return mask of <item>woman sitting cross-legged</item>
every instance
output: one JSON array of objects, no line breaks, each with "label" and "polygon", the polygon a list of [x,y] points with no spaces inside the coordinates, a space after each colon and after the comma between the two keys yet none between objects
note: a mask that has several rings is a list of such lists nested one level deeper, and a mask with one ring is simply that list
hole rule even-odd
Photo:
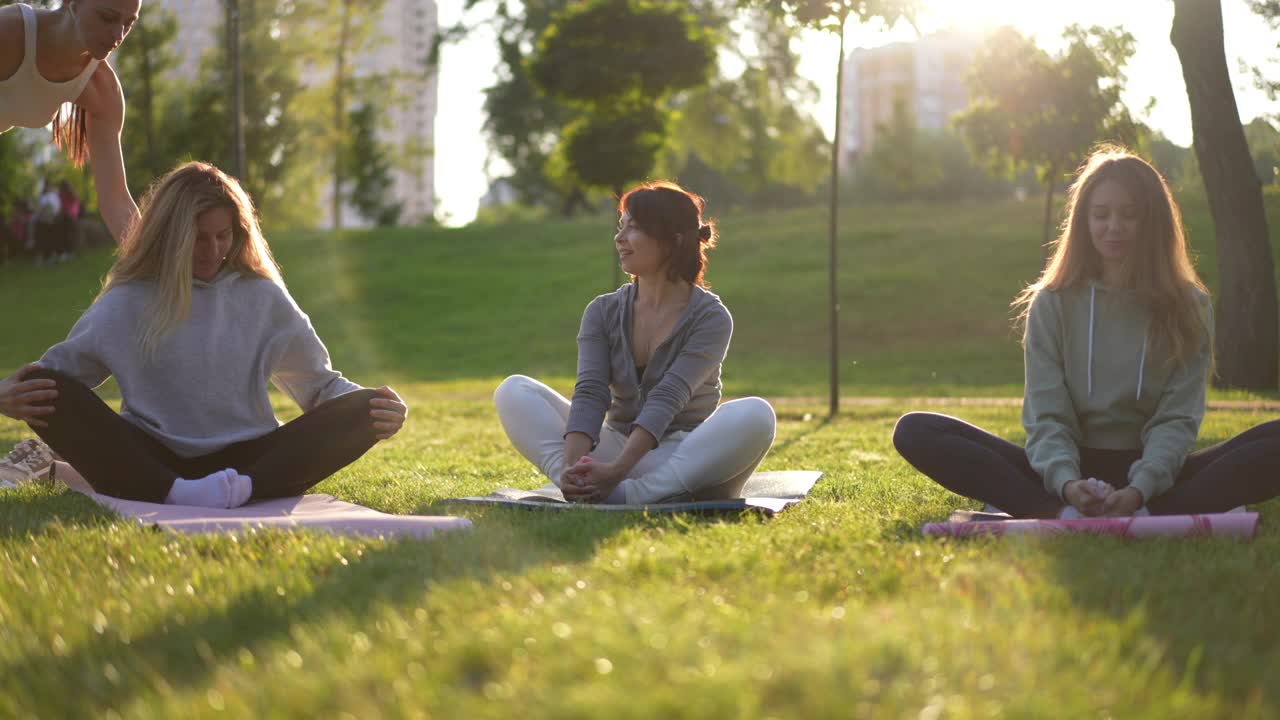
[{"label": "woman sitting cross-legged", "polygon": [[578,337],[578,372],[572,402],[541,382],[519,375],[507,378],[495,391],[495,402],[502,425],[517,450],[540,469],[572,501],[639,504],[735,497],[773,444],[776,420],[771,406],[761,398],[744,398],[721,404],[721,366],[730,342],[733,318],[717,296],[704,289],[705,251],[715,244],[715,228],[702,220],[703,199],[669,182],[654,182],[632,189],[619,201],[620,220],[614,242],[622,267],[633,279],[614,292],[597,297],[586,307]]},{"label": "woman sitting cross-legged", "polygon": [[[298,495],[360,457],[379,440],[393,436],[403,424],[408,409],[390,388],[364,389],[331,368],[327,350],[287,290],[260,228],[250,199],[237,182],[209,164],[187,162],[159,180],[144,199],[141,220],[123,243],[98,297],[75,325],[66,340],[48,350],[34,368],[20,373],[31,388],[4,406],[8,415],[25,421],[99,493],[132,500],[229,508],[253,499]],[[304,410],[303,416],[281,426],[273,413],[267,386],[270,380]],[[90,390],[114,375],[123,398],[118,415]]]},{"label": "woman sitting cross-legged", "polygon": [[1280,420],[1264,423],[1218,445],[1191,452],[1206,408],[1206,382],[1212,366],[1212,310],[1208,295],[1191,262],[1178,209],[1163,178],[1144,160],[1117,148],[1100,148],[1085,162],[1070,190],[1067,221],[1053,257],[1041,277],[1018,297],[1025,323],[1025,389],[1022,418],[1028,436],[1025,449],[950,416],[913,412],[899,419],[892,438],[897,449],[917,469],[953,492],[995,505],[1017,517],[1213,513],[1280,495]]}]

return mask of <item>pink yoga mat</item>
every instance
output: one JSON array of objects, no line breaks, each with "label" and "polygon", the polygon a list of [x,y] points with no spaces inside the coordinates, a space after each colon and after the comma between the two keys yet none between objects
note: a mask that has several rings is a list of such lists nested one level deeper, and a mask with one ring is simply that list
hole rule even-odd
[{"label": "pink yoga mat", "polygon": [[947,537],[1029,535],[1043,536],[1067,534],[1091,534],[1131,538],[1154,537],[1229,537],[1252,539],[1256,531],[1258,516],[1256,512],[1214,514],[1128,517],[1116,518],[1091,518],[1068,520],[1021,519],[1016,520],[928,523],[921,528],[925,535]]},{"label": "pink yoga mat", "polygon": [[315,494],[257,502],[232,509],[217,509],[170,505],[124,500],[81,490],[84,494],[100,504],[147,525],[156,525],[176,532],[191,533],[225,532],[250,527],[323,530],[339,534],[370,536],[392,536],[426,538],[443,531],[469,529],[473,525],[467,518],[446,516],[390,515],[340,500],[326,494]]}]

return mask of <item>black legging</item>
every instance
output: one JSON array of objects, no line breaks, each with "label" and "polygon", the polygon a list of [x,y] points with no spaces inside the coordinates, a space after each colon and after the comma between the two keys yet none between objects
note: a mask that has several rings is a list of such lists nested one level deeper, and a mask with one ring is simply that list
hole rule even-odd
[{"label": "black legging", "polygon": [[[957,494],[991,504],[1017,517],[1056,517],[1065,504],[1045,489],[1041,478],[1030,466],[1025,449],[959,419],[938,413],[912,412],[899,419],[892,438],[897,451],[920,472]],[[1269,421],[1221,443],[1189,454],[1171,489],[1151,499],[1147,506],[1152,514],[1182,514],[1222,512],[1238,506],[1265,501],[1280,494],[1280,421]],[[1118,489],[1127,486],[1129,466],[1141,457],[1141,450],[1107,450],[1080,448],[1081,476],[1102,479]]]},{"label": "black legging", "polygon": [[376,441],[368,402],[377,395],[373,390],[354,391],[328,401],[288,423],[260,437],[235,443],[210,454],[184,459],[156,439],[117,414],[84,384],[58,371],[38,370],[27,377],[55,379],[59,396],[53,401],[55,413],[45,417],[49,427],[33,428],[50,447],[75,468],[98,493],[126,499],[162,503],[176,478],[196,479],[228,467],[252,478],[252,499],[298,495],[362,456]]}]

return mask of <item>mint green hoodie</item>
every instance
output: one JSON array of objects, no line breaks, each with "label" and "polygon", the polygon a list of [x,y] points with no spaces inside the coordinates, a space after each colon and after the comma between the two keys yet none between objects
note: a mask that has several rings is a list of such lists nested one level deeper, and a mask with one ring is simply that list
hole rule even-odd
[{"label": "mint green hoodie", "polygon": [[1084,287],[1057,291],[1041,290],[1034,299],[1028,316],[1025,344],[1025,388],[1022,418],[1027,434],[1026,452],[1032,468],[1043,478],[1046,489],[1060,498],[1066,482],[1081,478],[1079,448],[1143,450],[1141,458],[1130,467],[1128,480],[1148,500],[1170,489],[1197,436],[1205,410],[1207,373],[1212,349],[1212,310],[1208,296],[1196,294],[1208,331],[1195,353],[1179,364],[1148,354],[1147,313],[1128,290],[1109,290],[1098,282]]}]

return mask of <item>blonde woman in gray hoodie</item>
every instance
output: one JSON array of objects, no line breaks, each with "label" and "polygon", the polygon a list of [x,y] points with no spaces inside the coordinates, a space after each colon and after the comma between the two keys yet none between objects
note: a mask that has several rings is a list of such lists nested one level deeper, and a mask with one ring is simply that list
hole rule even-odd
[{"label": "blonde woman in gray hoodie", "polygon": [[[0,406],[9,416],[24,420],[99,493],[132,500],[227,508],[255,499],[297,495],[352,462],[378,442],[394,435],[405,422],[407,408],[391,388],[365,389],[332,368],[328,353],[308,319],[288,292],[262,233],[251,200],[238,183],[210,164],[184,163],[156,182],[143,201],[141,220],[125,240],[96,300],[75,324],[66,340],[49,349],[34,367],[23,368],[25,381],[39,383],[19,403]],[[303,415],[282,426],[273,413],[267,383],[275,384],[301,407]],[[120,413],[108,407],[91,389],[114,376],[122,398]]]},{"label": "blonde woman in gray hoodie", "polygon": [[1266,423],[1224,442],[1192,453],[1206,405],[1206,384],[1213,365],[1213,315],[1209,296],[1190,259],[1179,210],[1166,183],[1151,165],[1123,149],[1107,146],[1096,150],[1081,167],[1068,195],[1068,218],[1046,270],[1014,300],[1024,324],[1025,386],[1022,420],[1027,434],[1025,449],[953,417],[917,411],[900,418],[894,432],[894,447],[917,469],[953,492],[994,505],[1018,517],[1064,517],[1218,512],[1280,495],[1280,421]]}]

